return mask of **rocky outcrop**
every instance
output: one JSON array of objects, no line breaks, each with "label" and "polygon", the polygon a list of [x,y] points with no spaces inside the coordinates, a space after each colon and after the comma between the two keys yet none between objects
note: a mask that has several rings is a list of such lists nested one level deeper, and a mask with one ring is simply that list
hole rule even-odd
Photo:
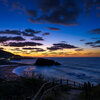
[{"label": "rocky outcrop", "polygon": [[60,63],[56,62],[53,60],[46,59],[42,58],[38,58],[36,62],[35,61],[35,65],[43,66],[47,66],[58,65],[62,65]]}]

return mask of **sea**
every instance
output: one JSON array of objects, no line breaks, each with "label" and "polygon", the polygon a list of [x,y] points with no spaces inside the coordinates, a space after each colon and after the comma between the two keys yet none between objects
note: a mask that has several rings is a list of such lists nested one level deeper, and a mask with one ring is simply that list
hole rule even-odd
[{"label": "sea", "polygon": [[[51,59],[56,61],[62,64],[58,66],[39,66],[31,65],[19,66],[13,70],[14,73],[20,76],[28,76],[29,74],[29,77],[34,74],[34,76],[37,75],[41,75],[46,79],[67,79],[82,83],[85,82],[90,82],[95,85],[98,84],[100,84],[100,57],[79,57],[67,58],[61,57],[63,58],[55,58],[51,57],[53,58],[45,58],[47,59]],[[30,61],[26,59],[25,63]],[[35,59],[31,60],[33,59],[30,60],[32,61]]]}]

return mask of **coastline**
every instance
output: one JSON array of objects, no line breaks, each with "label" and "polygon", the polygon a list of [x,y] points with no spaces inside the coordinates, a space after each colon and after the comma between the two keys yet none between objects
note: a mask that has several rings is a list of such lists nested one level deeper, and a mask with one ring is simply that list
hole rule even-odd
[{"label": "coastline", "polygon": [[16,74],[12,72],[15,67],[16,69],[17,65],[13,66],[14,65],[10,65],[8,66],[0,67],[0,78],[8,81],[16,80],[21,78],[21,77],[16,75]]}]

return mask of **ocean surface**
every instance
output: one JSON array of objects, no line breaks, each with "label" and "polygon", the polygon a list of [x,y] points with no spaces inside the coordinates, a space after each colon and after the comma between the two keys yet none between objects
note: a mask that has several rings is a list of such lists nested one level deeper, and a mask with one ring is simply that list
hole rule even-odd
[{"label": "ocean surface", "polygon": [[[48,58],[46,59],[51,59],[56,61],[62,64],[59,66],[41,66],[43,67],[37,66],[32,66],[28,65],[24,66],[20,66],[12,71],[18,75],[22,76],[27,75],[31,76],[34,71],[34,75],[40,74],[44,75],[42,76],[48,79],[56,78],[57,79],[68,79],[73,80],[77,82],[83,83],[84,82],[88,82],[88,81],[94,84],[99,84],[100,82],[100,58]],[[30,61],[28,60],[24,61],[26,62]]]}]

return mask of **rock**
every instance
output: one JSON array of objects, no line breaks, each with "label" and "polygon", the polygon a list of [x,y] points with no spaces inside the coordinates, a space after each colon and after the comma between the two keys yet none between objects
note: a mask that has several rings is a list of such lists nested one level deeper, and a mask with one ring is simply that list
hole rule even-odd
[{"label": "rock", "polygon": [[62,65],[60,63],[56,62],[53,60],[46,59],[42,58],[38,58],[36,62],[35,61],[35,65],[44,66],[59,65]]}]

